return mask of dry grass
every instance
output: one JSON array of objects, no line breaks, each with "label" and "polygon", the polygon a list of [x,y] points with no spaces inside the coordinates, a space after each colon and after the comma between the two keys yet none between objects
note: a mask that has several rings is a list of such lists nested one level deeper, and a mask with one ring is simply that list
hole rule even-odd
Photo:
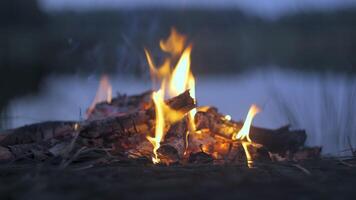
[{"label": "dry grass", "polygon": [[[274,101],[279,109],[281,114],[285,117],[294,128],[298,128],[307,129],[309,141],[314,145],[324,145],[326,148],[328,153],[335,155],[350,155],[350,152],[355,155],[356,137],[356,83],[351,76],[342,80],[341,87],[335,87],[334,82],[328,82],[328,76],[321,76],[319,82],[315,96],[318,99],[317,104],[318,108],[313,108],[311,109],[306,106],[312,97],[305,95],[302,102],[294,99],[291,102],[290,98],[275,90],[272,91],[272,96],[274,97]],[[293,95],[290,91],[289,95]],[[312,113],[316,111],[317,113]]]}]

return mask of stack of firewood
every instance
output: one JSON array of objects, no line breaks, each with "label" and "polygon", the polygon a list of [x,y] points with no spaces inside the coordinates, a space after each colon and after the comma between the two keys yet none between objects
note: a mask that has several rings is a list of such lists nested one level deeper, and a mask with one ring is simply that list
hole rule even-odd
[{"label": "stack of firewood", "polygon": [[[109,103],[103,102],[96,105],[87,120],[81,121],[62,121],[38,123],[6,131],[0,134],[0,161],[5,162],[11,161],[28,160],[39,162],[47,162],[66,166],[73,163],[87,162],[98,163],[113,161],[134,160],[145,160],[149,161],[152,156],[152,144],[147,140],[147,136],[154,136],[155,122],[155,109],[151,98],[152,92],[148,91],[139,95],[128,96],[120,94]],[[188,127],[187,117],[167,126],[165,130],[165,137],[158,152],[160,158],[163,164],[182,163],[243,163],[248,162],[242,145],[245,141],[232,140],[232,135],[240,130],[244,123],[226,119],[215,107],[198,107],[195,117],[196,131],[187,137]],[[250,132],[251,142],[246,146],[254,162],[267,161],[296,160],[319,157],[321,149],[304,147],[306,133],[302,130],[290,130],[288,125],[274,130],[256,127],[252,126]],[[166,104],[173,109],[185,114],[197,106],[187,90],[179,96],[166,100]]]}]

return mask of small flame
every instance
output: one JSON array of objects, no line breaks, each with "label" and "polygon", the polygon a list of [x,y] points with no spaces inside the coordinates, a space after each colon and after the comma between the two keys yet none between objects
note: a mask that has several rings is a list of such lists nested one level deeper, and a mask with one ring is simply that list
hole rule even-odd
[{"label": "small flame", "polygon": [[252,124],[253,119],[257,113],[258,113],[261,111],[259,107],[257,105],[253,104],[252,104],[249,110],[245,121],[242,127],[239,131],[239,132],[233,135],[232,139],[235,140],[242,140],[246,138],[248,142],[242,142],[242,145],[246,156],[247,162],[247,166],[250,168],[254,167],[253,166],[253,162],[252,157],[248,149],[248,145],[250,145],[252,141],[251,140],[249,136],[250,132],[250,128]]},{"label": "small flame", "polygon": [[170,60],[166,59],[162,65],[157,69],[156,65],[155,65],[151,56],[148,50],[146,49],[144,49],[145,54],[147,59],[150,71],[151,78],[153,82],[155,82],[159,80],[169,76],[170,74]]},{"label": "small flame", "polygon": [[232,139],[237,140],[244,140],[242,139],[246,138],[248,142],[251,142],[251,140],[249,136],[250,128],[251,125],[254,117],[255,117],[255,115],[261,111],[259,107],[257,105],[253,104],[252,104],[249,110],[245,121],[242,127],[237,134],[234,134]]},{"label": "small flame", "polygon": [[151,143],[153,145],[153,149],[154,157],[152,157],[152,161],[155,165],[156,164],[160,162],[160,160],[158,156],[157,151],[160,147],[160,143],[162,140],[164,136],[164,128],[165,124],[164,117],[164,111],[163,107],[164,103],[164,91],[162,90],[157,91],[159,92],[153,92],[152,98],[155,106],[156,119],[155,132],[155,136],[154,138],[149,136],[147,136],[147,138]]},{"label": "small flame", "polygon": [[100,80],[99,86],[95,97],[91,105],[88,109],[86,114],[87,118],[92,113],[94,109],[96,104],[99,102],[106,101],[107,103],[111,103],[112,99],[112,87],[110,83],[109,78],[107,75],[103,75]]},{"label": "small flame", "polygon": [[174,56],[178,56],[183,50],[185,46],[186,42],[186,37],[178,33],[176,29],[173,27],[172,26],[170,35],[167,40],[161,40],[160,43],[160,48],[165,52],[167,52],[173,55]]}]

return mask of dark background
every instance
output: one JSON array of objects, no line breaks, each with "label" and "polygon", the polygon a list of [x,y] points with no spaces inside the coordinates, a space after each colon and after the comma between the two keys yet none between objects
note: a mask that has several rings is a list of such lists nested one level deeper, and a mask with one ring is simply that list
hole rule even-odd
[{"label": "dark background", "polygon": [[0,89],[1,93],[0,102],[0,110],[4,110],[11,99],[26,94],[36,92],[41,81],[49,74],[88,74],[110,72],[128,73],[141,76],[147,72],[147,66],[143,52],[144,47],[158,51],[158,40],[167,36],[172,26],[176,27],[178,31],[189,36],[194,45],[192,60],[195,73],[205,73],[209,74],[239,72],[267,66],[275,66],[297,70],[310,71],[354,74],[356,61],[356,8],[349,8],[327,11],[316,10],[295,13],[272,20],[244,14],[236,9],[161,9],[157,8],[143,9],[125,9],[101,10],[81,12],[67,11],[46,13],[40,9],[36,0],[1,0],[0,5]]}]

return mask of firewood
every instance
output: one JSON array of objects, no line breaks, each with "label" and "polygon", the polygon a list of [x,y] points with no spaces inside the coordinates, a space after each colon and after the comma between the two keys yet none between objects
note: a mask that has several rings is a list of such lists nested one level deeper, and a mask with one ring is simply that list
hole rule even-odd
[{"label": "firewood", "polygon": [[[134,134],[138,134],[142,133],[146,135],[149,133],[154,126],[155,113],[153,106],[151,108],[133,113],[126,114],[121,116],[109,117],[104,119],[84,122],[81,126],[80,130],[80,134],[82,137],[95,138],[103,137],[109,140],[116,140],[119,136],[120,138],[124,137],[128,138]],[[183,93],[166,101],[168,106],[173,109],[181,112],[186,113],[195,107],[194,99],[190,95],[189,90]]]},{"label": "firewood", "polygon": [[111,103],[105,102],[101,102],[95,105],[94,109],[93,109],[88,117],[88,120],[93,120],[102,119],[107,117],[114,116],[136,112],[140,110],[145,110],[153,106],[153,103],[151,98],[152,92],[151,90],[150,90],[137,95],[134,95],[118,94],[118,96],[112,99]]},{"label": "firewood", "polygon": [[[12,156],[17,157],[33,149],[36,149],[31,147],[38,147],[45,143],[53,144],[53,142],[49,142],[49,140],[62,140],[65,138],[72,138],[77,131],[79,134],[78,142],[85,146],[103,144],[110,146],[116,143],[130,145],[132,142],[135,146],[138,142],[142,142],[148,134],[152,132],[154,125],[155,114],[154,107],[150,107],[150,108],[127,114],[98,120],[79,122],[46,122],[29,125],[14,129],[8,130],[0,134],[0,146],[4,147],[1,152],[4,158],[0,160],[4,160]],[[179,111],[185,113],[195,107],[194,101],[191,97],[188,90],[182,94],[168,100],[166,102],[171,108]],[[51,148],[50,145],[45,145],[42,147]],[[138,139],[137,143],[133,142],[136,137]]]},{"label": "firewood", "polygon": [[195,153],[191,153],[189,157],[188,162],[192,164],[202,164],[213,163],[214,159],[208,154],[203,152],[199,152]]},{"label": "firewood", "polygon": [[[284,126],[280,128],[275,130],[262,128],[251,126],[250,133],[250,137],[253,142],[259,144],[263,145],[267,150],[273,153],[280,153],[282,154],[288,151],[295,152],[302,146],[304,145],[306,139],[306,135],[305,131],[301,130],[290,130],[288,126]],[[197,112],[196,117],[196,123],[198,129],[208,129],[212,132],[227,138],[232,138],[232,135],[240,130],[243,125],[243,122],[238,122],[230,120],[226,120],[222,114],[218,113],[218,109],[212,107],[205,111],[201,111]]]},{"label": "firewood", "polygon": [[19,128],[7,130],[0,134],[0,146],[8,146],[20,144],[25,144],[36,143],[53,138],[59,138],[67,136],[72,134],[74,130],[74,126],[76,122],[70,121],[54,121],[50,122],[45,122],[28,125]]}]

